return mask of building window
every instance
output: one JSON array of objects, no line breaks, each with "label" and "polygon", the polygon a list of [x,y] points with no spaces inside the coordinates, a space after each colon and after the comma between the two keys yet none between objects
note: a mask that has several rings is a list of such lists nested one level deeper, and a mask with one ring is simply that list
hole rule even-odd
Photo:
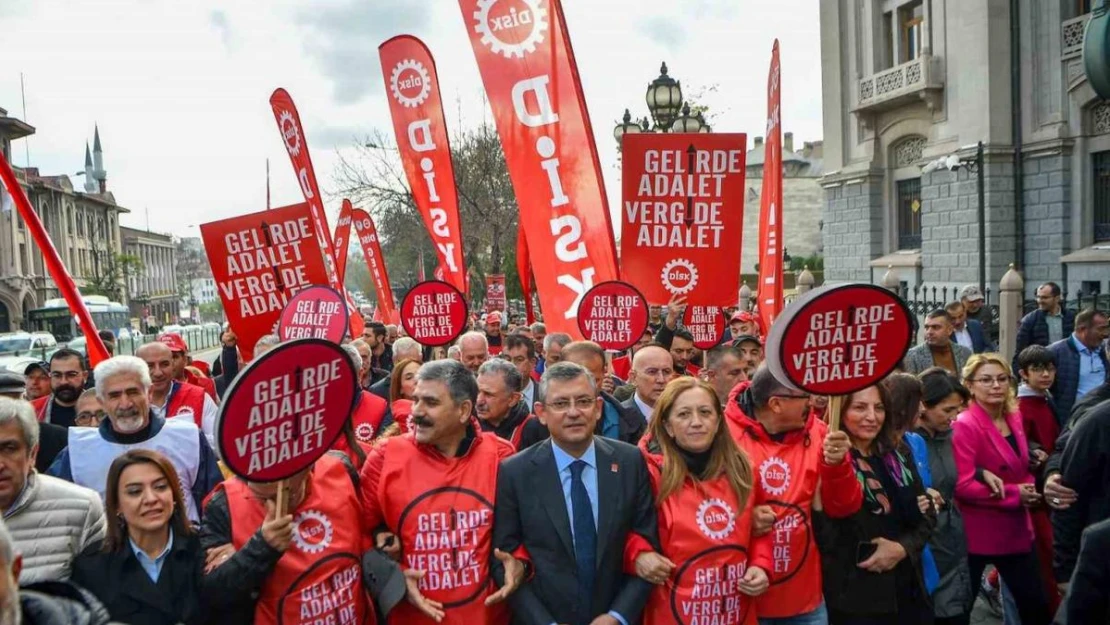
[{"label": "building window", "polygon": [[1093,180],[1094,241],[1099,242],[1110,241],[1110,151],[1091,153]]},{"label": "building window", "polygon": [[896,195],[898,238],[898,246],[899,250],[917,249],[921,248],[921,182],[919,178],[896,181]]},{"label": "building window", "polygon": [[923,40],[924,9],[922,0],[918,0],[899,8],[898,13],[901,38],[901,63],[909,62],[921,56],[924,45]]},{"label": "building window", "polygon": [[1097,280],[1092,281],[1081,281],[1081,292],[1085,295],[1097,295],[1101,293],[1101,282]]}]

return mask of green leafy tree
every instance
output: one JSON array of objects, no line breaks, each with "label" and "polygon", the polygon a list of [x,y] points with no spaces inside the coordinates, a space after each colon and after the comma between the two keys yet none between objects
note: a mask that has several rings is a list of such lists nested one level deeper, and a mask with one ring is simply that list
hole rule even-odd
[{"label": "green leafy tree", "polygon": [[130,277],[141,277],[145,270],[144,262],[136,255],[118,253],[103,246],[93,250],[93,274],[86,277],[86,286],[81,290],[84,295],[103,295],[113,301],[122,302],[126,299],[126,285]]}]

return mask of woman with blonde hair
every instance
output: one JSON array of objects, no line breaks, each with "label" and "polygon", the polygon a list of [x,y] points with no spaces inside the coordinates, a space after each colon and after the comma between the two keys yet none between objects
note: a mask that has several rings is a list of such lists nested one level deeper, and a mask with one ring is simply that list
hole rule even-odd
[{"label": "woman with blonde hair", "polygon": [[[772,535],[753,536],[752,508],[764,499],[746,455],[739,449],[724,422],[723,411],[713,387],[692,377],[681,377],[669,383],[656,402],[653,419],[640,446],[646,460],[657,505],[660,543],[665,546],[665,554],[656,553],[634,534],[626,548],[626,570],[656,585],[644,611],[644,625],[688,624],[699,615],[698,611],[677,609],[671,606],[695,606],[701,603],[728,613],[715,615],[722,622],[749,625],[757,623],[754,598],[768,589],[773,552]],[[698,599],[713,595],[713,600]]]},{"label": "woman with blonde hair", "polygon": [[[976,593],[978,582],[987,564],[994,565],[1016,600],[1021,622],[1032,625],[1051,622],[1050,610],[1038,573],[1039,569],[1035,553],[1033,528],[1029,509],[1041,505],[1042,500],[1029,469],[1029,448],[1016,401],[1010,365],[998,354],[988,353],[971,356],[961,373],[972,398],[967,409],[958,416],[953,428],[953,448],[957,472],[955,495],[963,516],[973,597]],[[975,477],[979,468],[990,468],[1003,482],[1002,496],[998,497],[989,487]]]}]

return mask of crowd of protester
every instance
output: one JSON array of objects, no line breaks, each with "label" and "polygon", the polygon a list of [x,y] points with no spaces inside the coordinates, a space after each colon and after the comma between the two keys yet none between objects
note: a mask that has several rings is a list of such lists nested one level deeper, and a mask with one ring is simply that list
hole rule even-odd
[{"label": "crowd of protester", "polygon": [[[187,343],[174,333],[89,369],[82,354],[63,348],[19,375],[0,372],[0,623],[268,624],[413,623],[568,625],[654,625],[967,624],[980,596],[1010,624],[1110,624],[1110,395],[1106,312],[1064,310],[1056,284],[1038,287],[1038,309],[1022,320],[1012,361],[999,355],[997,330],[980,289],[969,285],[958,300],[924,316],[921,342],[883,382],[842,398],[815,397],[776,378],[762,361],[765,332],[757,315],[731,309],[721,344],[703,352],[682,325],[683,299],[650,308],[649,329],[623,354],[491,311],[447,348],[424,348],[395,326],[368,321],[363,336],[342,345],[359,375],[359,391],[339,439],[312,467],[279,484],[249,482],[228,473],[218,459],[219,404],[244,363],[230,330],[214,363],[191,358]],[[254,358],[281,344],[272,334],[257,342]]]}]

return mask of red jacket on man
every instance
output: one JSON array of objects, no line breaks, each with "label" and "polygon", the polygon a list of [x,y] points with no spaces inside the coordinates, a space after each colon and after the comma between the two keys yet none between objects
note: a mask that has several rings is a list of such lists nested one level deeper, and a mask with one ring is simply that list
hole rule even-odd
[{"label": "red jacket on man", "polygon": [[[489,574],[493,549],[493,509],[499,463],[516,452],[511,444],[490,433],[481,433],[478,423],[472,420],[468,433],[469,445],[460,456],[448,458],[432,446],[417,443],[412,433],[389,438],[373,449],[360,474],[365,528],[384,526],[399,538],[402,568],[426,571],[418,583],[423,596],[447,605],[442,625],[506,625],[510,620],[505,602],[486,608],[483,601],[498,588]],[[430,625],[434,622],[407,602],[401,602],[390,613],[388,621],[391,625]]]},{"label": "red jacket on man", "polygon": [[828,426],[810,414],[804,427],[787,433],[779,440],[773,439],[755,417],[747,390],[751,383],[743,382],[733,389],[725,409],[726,422],[735,440],[746,453],[764,494],[776,517],[772,532],[774,551],[770,589],[759,598],[757,612],[760,618],[788,617],[811,612],[821,604],[823,594],[820,556],[814,536],[812,510],[820,481],[820,496],[825,514],[834,518],[848,517],[858,511],[862,501],[862,491],[849,457],[836,467],[824,464],[823,445]]},{"label": "red jacket on man", "polygon": [[197,376],[186,369],[184,373],[185,382],[201,388],[215,401],[219,401],[214,381],[209,378],[201,376]]}]

